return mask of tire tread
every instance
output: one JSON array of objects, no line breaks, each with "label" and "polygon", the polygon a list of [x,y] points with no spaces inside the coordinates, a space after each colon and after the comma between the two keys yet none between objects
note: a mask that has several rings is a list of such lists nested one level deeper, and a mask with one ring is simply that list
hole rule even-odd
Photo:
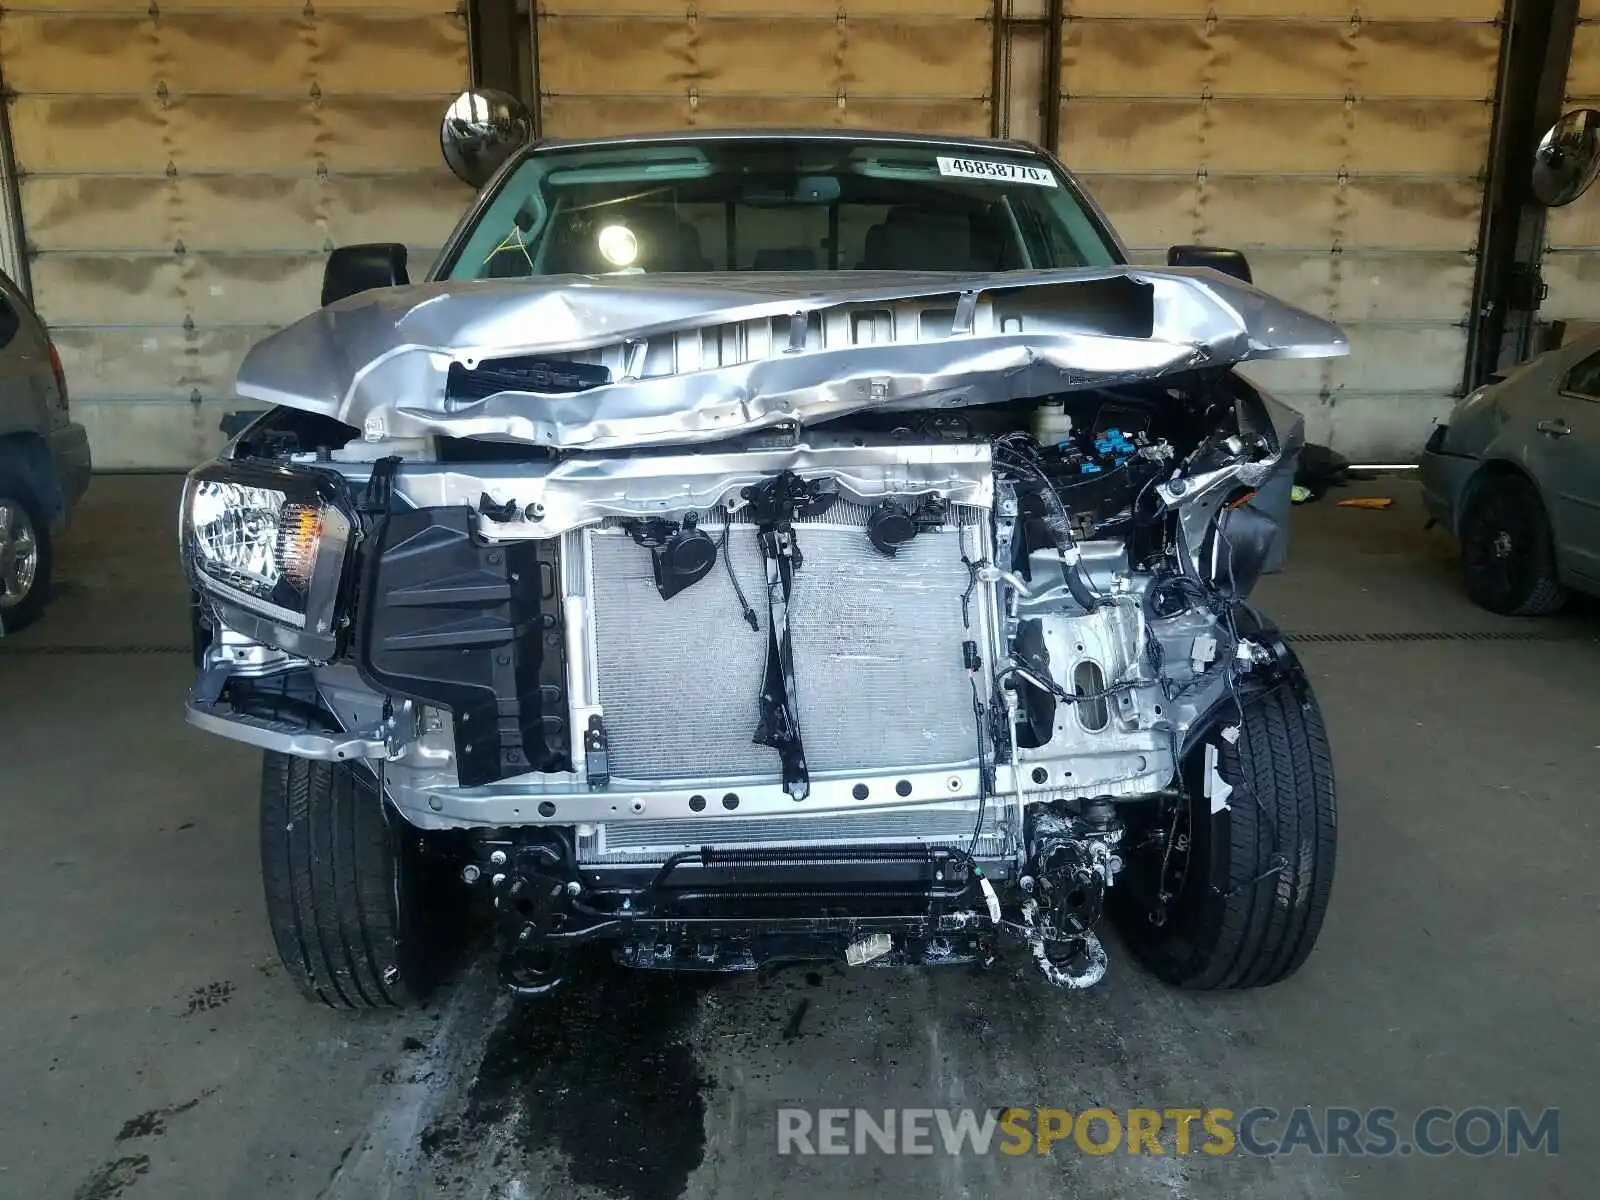
[{"label": "tire tread", "polygon": [[43,612],[53,586],[54,566],[54,544],[48,516],[34,486],[23,476],[9,470],[0,469],[0,496],[17,501],[26,509],[32,526],[38,554],[37,573],[31,590],[17,606],[0,611],[0,634],[19,632],[35,622]]},{"label": "tire tread", "polygon": [[[1193,821],[1210,820],[1211,855],[1193,860],[1190,870],[1211,868],[1198,882],[1202,889],[1179,900],[1192,909],[1158,933],[1151,932],[1142,912],[1125,912],[1132,948],[1160,977],[1189,990],[1231,990],[1266,986],[1285,980],[1303,965],[1318,937],[1332,891],[1336,854],[1336,810],[1332,757],[1320,711],[1308,693],[1304,707],[1286,686],[1245,700],[1236,743],[1219,738],[1218,772],[1234,787],[1226,812],[1210,815],[1203,799],[1191,800]],[[1277,854],[1283,854],[1283,867],[1275,870]]]},{"label": "tire tread", "polygon": [[1526,594],[1515,604],[1500,604],[1492,601],[1474,586],[1472,572],[1467,568],[1467,588],[1475,603],[1489,610],[1511,616],[1526,617],[1551,615],[1562,609],[1569,598],[1569,590],[1560,580],[1554,541],[1547,512],[1534,485],[1522,474],[1501,472],[1489,475],[1476,484],[1466,504],[1461,523],[1465,540],[1467,523],[1482,518],[1482,505],[1485,497],[1500,491],[1512,503],[1522,508],[1531,523],[1540,531],[1536,569],[1537,577],[1531,581]]},{"label": "tire tread", "polygon": [[263,878],[270,928],[285,968],[303,994],[338,1009],[399,1008],[410,999],[403,975],[392,977],[399,964],[399,920],[390,889],[394,875],[394,855],[376,784],[346,764],[323,763],[266,752],[262,768],[261,839]]}]

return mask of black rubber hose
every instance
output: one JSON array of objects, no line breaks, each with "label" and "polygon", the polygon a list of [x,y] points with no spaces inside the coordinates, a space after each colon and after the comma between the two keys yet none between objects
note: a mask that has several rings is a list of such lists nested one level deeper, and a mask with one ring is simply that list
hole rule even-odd
[{"label": "black rubber hose", "polygon": [[1094,612],[1098,605],[1098,599],[1091,590],[1084,576],[1081,564],[1068,564],[1064,558],[1062,564],[1065,583],[1069,591],[1077,602],[1088,612]]},{"label": "black rubber hose", "polygon": [[1045,524],[1052,534],[1058,550],[1063,580],[1071,595],[1088,612],[1094,612],[1101,602],[1092,589],[1080,562],[1076,564],[1069,563],[1064,555],[1077,547],[1071,531],[1070,517],[1058,492],[1048,476],[1036,462],[1017,456],[1012,465],[1032,476],[1038,483],[1040,496],[1047,510]]}]

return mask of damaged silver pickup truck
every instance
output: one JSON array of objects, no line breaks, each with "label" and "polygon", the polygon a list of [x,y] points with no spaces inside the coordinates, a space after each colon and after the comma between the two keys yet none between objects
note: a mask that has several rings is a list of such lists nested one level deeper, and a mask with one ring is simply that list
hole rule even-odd
[{"label": "damaged silver pickup truck", "polygon": [[[1341,331],[1213,268],[1134,268],[1095,205],[1055,159],[1022,144],[843,132],[686,135],[521,145],[497,168],[423,284],[407,285],[401,247],[350,247],[330,259],[324,309],[258,344],[239,371],[238,394],[273,406],[186,483],[181,548],[198,600],[193,725],[263,748],[262,857],[272,930],[289,973],[309,996],[351,1007],[401,1005],[427,988],[440,946],[462,940],[474,897],[503,930],[503,978],[524,996],[559,987],[578,948],[600,943],[633,968],[738,972],[780,960],[988,964],[1014,946],[1056,986],[1084,988],[1104,976],[1101,915],[1163,980],[1197,989],[1268,985],[1296,971],[1316,941],[1332,885],[1336,812],[1328,742],[1307,677],[1281,635],[1245,599],[1280,556],[1301,421],[1232,370],[1246,360],[1345,354]],[[1172,258],[1245,270],[1236,255],[1181,247]]]}]

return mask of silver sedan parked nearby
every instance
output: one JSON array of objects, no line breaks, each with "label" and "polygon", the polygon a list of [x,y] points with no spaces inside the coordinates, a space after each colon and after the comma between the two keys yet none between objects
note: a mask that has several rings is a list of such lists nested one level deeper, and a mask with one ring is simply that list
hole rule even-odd
[{"label": "silver sedan parked nearby", "polygon": [[48,595],[52,563],[52,534],[64,528],[90,481],[91,452],[83,425],[70,421],[67,391],[59,357],[46,331],[24,295],[9,278],[0,273],[0,635],[20,629],[38,616]]},{"label": "silver sedan parked nearby", "polygon": [[1494,612],[1533,616],[1557,610],[1571,589],[1600,595],[1600,334],[1599,330],[1515,368],[1507,376],[1474,391],[1458,403],[1447,424],[1434,430],[1422,457],[1421,474],[1430,515],[1460,539],[1467,591],[1477,603]]}]

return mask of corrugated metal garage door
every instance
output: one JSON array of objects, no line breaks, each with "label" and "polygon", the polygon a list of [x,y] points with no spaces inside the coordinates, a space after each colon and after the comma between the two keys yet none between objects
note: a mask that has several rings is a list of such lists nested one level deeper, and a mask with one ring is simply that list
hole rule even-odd
[{"label": "corrugated metal garage door", "polygon": [[0,19],[0,69],[13,96],[11,119],[36,302],[61,347],[76,413],[90,429],[97,466],[189,466],[214,450],[239,357],[264,332],[317,306],[325,250],[342,241],[397,240],[413,244],[413,271],[423,269],[470,197],[440,164],[436,129],[445,103],[467,80],[464,22],[443,0],[343,0],[332,6],[238,0],[14,0]]},{"label": "corrugated metal garage door", "polygon": [[1351,335],[1352,356],[1324,363],[1272,364],[1251,372],[1306,414],[1310,435],[1355,456],[1389,459],[1415,454],[1461,379],[1498,50],[1498,0],[1362,0],[1245,0],[1212,6],[1198,0],[1071,0],[1063,40],[1062,154],[1087,180],[1142,261],[1158,261],[1172,242],[1210,242],[1246,248],[1261,286],[1343,323]]},{"label": "corrugated metal garage door", "polygon": [[841,125],[984,134],[989,128],[992,29],[986,0],[651,0],[540,0],[537,35],[543,131],[552,137],[701,126]]},{"label": "corrugated metal garage door", "polygon": [[[1570,205],[1551,211],[1546,227],[1547,250],[1541,271],[1550,292],[1540,311],[1540,319],[1600,322],[1600,187]],[[1566,108],[1600,107],[1600,0],[1581,0],[1579,25],[1575,31],[1568,79]]]}]

